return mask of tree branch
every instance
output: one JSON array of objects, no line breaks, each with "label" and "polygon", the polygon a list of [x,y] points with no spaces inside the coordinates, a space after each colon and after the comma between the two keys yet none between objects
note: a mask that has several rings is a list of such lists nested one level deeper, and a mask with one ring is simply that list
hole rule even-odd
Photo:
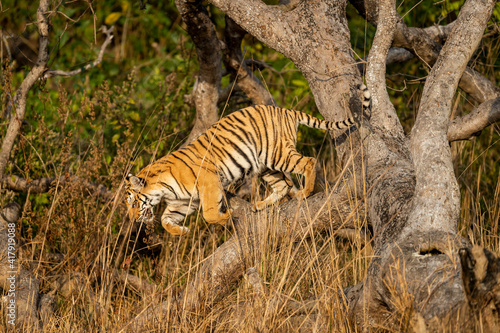
[{"label": "tree branch", "polygon": [[213,124],[218,121],[217,101],[218,101],[221,78],[220,47],[220,42],[216,34],[215,29],[206,9],[200,1],[176,0],[175,3],[183,20],[186,24],[186,29],[194,42],[198,56],[199,70],[198,76],[195,84],[193,88],[194,100],[196,111],[195,123],[191,132],[184,145],[188,144],[194,140],[205,131]]},{"label": "tree branch", "polygon": [[113,199],[114,193],[109,190],[102,184],[97,184],[87,181],[75,176],[67,177],[52,177],[44,178],[28,181],[21,177],[14,175],[5,175],[3,179],[0,182],[1,187],[15,191],[22,192],[29,192],[32,194],[48,192],[52,187],[57,185],[62,186],[72,183],[81,184],[83,188],[84,188],[91,193],[95,193],[105,200]]},{"label": "tree branch", "polygon": [[397,137],[403,138],[404,134],[402,126],[396,113],[395,109],[390,100],[387,90],[385,77],[387,56],[392,43],[398,18],[395,7],[395,1],[381,1],[379,4],[379,14],[377,30],[374,39],[373,45],[370,51],[368,59],[368,65],[366,77],[367,86],[371,90],[372,106],[372,116],[370,122],[374,128],[381,132]]},{"label": "tree branch", "polygon": [[[431,66],[434,64],[441,50],[441,43],[445,41],[455,24],[455,21],[445,26],[436,26],[428,27],[423,29],[419,28],[408,27],[402,21],[397,24],[397,31],[393,45],[405,48],[417,55],[426,65]],[[475,70],[467,67],[459,83],[460,88],[470,95],[477,101],[481,103],[493,98],[500,96],[500,88],[496,87],[493,83]],[[372,25],[377,26],[378,12],[378,2],[373,0],[350,0],[360,14],[368,20]]]},{"label": "tree branch", "polygon": [[49,26],[48,19],[46,15],[49,4],[48,0],[41,0],[37,12],[37,18],[39,33],[39,49],[37,61],[31,70],[21,84],[15,95],[13,100],[16,107],[16,111],[15,116],[11,118],[0,152],[0,180],[2,179],[6,166],[9,160],[11,151],[18,134],[25,115],[27,96],[29,91],[37,80],[42,76],[46,69],[46,65],[49,58],[48,50],[49,36],[48,37]]},{"label": "tree branch", "polygon": [[409,230],[421,229],[430,230],[434,229],[456,233],[460,207],[460,194],[452,163],[451,152],[446,134],[451,111],[451,102],[461,77],[471,56],[479,44],[485,27],[494,7],[495,1],[479,1],[469,0],[463,6],[451,33],[428,77],[425,84],[415,126],[412,130],[410,143],[416,174],[415,205],[409,217]]},{"label": "tree branch", "polygon": [[243,56],[241,52],[241,43],[246,33],[243,29],[234,22],[230,17],[226,15],[226,26],[224,30],[225,47],[224,48],[224,63],[226,64],[226,68],[232,69],[238,85],[252,101],[253,104],[262,105],[276,105],[271,95],[248,67],[243,59]]},{"label": "tree branch", "polygon": [[68,77],[76,75],[99,65],[102,61],[104,53],[107,47],[111,42],[114,36],[113,37],[114,26],[108,29],[107,27],[103,25],[100,30],[102,30],[105,35],[106,33],[106,38],[104,42],[101,47],[100,51],[96,60],[76,70],[71,71],[55,70],[49,70],[45,72],[41,79],[46,79],[57,76],[61,76]]},{"label": "tree branch", "polygon": [[[231,17],[237,24],[262,42],[289,57],[292,52],[296,52],[292,25],[289,21],[289,12],[281,10],[275,6],[269,6],[259,0],[209,0],[209,2]],[[260,22],[266,22],[265,25]]]},{"label": "tree branch", "polygon": [[479,105],[478,107],[468,114],[462,117],[452,120],[449,125],[447,135],[449,141],[468,140],[476,136],[476,134],[493,123],[500,121],[500,98],[496,98],[487,101]]}]

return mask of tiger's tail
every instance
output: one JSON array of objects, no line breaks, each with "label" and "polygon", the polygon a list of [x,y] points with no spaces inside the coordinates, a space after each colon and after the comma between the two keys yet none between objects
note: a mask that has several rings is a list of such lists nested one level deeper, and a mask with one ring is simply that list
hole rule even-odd
[{"label": "tiger's tail", "polygon": [[[319,119],[304,113],[296,111],[298,123],[303,124],[309,127],[327,130],[337,129],[337,130],[349,128],[355,124],[354,118],[348,118],[342,121],[337,122],[333,122]],[[371,100],[370,92],[364,84],[360,84],[359,88],[362,92],[363,101],[362,102],[363,112],[367,111],[370,108]]]}]

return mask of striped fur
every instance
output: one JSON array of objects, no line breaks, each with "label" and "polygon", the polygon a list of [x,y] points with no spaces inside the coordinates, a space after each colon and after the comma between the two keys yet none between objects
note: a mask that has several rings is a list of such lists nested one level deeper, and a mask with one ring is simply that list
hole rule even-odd
[{"label": "striped fur", "polygon": [[134,220],[153,220],[153,207],[163,199],[167,201],[167,207],[161,218],[163,227],[172,234],[177,235],[188,233],[189,229],[177,224],[201,206],[203,210],[203,216],[208,223],[226,224],[233,211],[226,206],[223,187],[251,175],[261,175],[274,191],[265,199],[254,204],[254,210],[260,210],[282,199],[294,187],[289,173],[302,174],[306,180],[302,190],[296,192],[294,196],[305,197],[313,191],[315,176],[315,158],[302,156],[296,149],[297,129],[299,124],[326,130],[350,128],[354,123],[352,118],[339,122],[331,122],[315,118],[302,112],[270,106],[254,106],[237,111],[221,119],[197,139],[185,147],[166,156],[147,166],[136,176],[128,175],[127,180],[127,205],[130,218]]}]

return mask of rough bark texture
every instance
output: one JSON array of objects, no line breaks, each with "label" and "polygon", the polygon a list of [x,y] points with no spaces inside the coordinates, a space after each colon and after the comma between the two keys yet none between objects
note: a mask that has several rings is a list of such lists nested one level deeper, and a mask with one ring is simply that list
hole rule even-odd
[{"label": "rough bark texture", "polygon": [[[375,135],[368,140],[367,153],[368,174],[375,176],[367,180],[375,186],[370,195],[370,216],[375,235],[374,244],[375,257],[370,265],[360,298],[351,303],[358,322],[369,321],[380,324],[392,320],[388,314],[397,312],[394,298],[406,293],[411,294],[414,308],[422,317],[426,323],[434,317],[442,318],[464,300],[459,270],[442,270],[443,266],[456,262],[458,248],[467,246],[467,242],[456,235],[460,199],[456,179],[453,171],[447,133],[452,98],[467,62],[477,46],[494,4],[469,1],[464,6],[443,49],[426,82],[416,123],[409,142],[390,138],[391,134],[380,134],[381,141],[377,141]],[[380,9],[376,30],[384,29],[386,10]],[[382,180],[380,175],[384,164],[390,169]],[[398,276],[398,267],[406,273]],[[376,40],[371,52],[381,52],[375,48]],[[436,286],[434,281],[447,281]],[[378,81],[378,85],[385,85],[383,81]],[[376,104],[377,97],[374,97],[374,109]],[[377,126],[373,132],[377,135]],[[387,160],[382,163],[384,155]],[[375,115],[380,114],[374,110]]]},{"label": "rough bark texture", "polygon": [[187,144],[194,140],[218,120],[217,102],[218,102],[221,77],[220,43],[216,35],[215,29],[209,17],[208,12],[200,0],[176,0],[175,2],[183,20],[186,24],[186,29],[195,44],[199,65],[199,73],[193,91],[196,110],[196,116],[194,126],[185,144]]},{"label": "rough bark texture", "polygon": [[10,157],[11,150],[18,135],[25,116],[27,97],[28,93],[37,80],[42,76],[46,69],[46,65],[49,58],[48,50],[49,36],[48,37],[49,25],[47,15],[49,4],[48,0],[41,0],[37,12],[37,18],[39,33],[39,48],[37,61],[31,70],[21,84],[14,97],[13,102],[16,108],[15,115],[11,118],[0,152],[0,180],[2,179],[5,169]]}]

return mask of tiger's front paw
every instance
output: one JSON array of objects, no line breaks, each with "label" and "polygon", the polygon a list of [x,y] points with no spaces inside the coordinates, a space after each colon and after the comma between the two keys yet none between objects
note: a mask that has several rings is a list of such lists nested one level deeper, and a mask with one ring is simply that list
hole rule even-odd
[{"label": "tiger's front paw", "polygon": [[184,235],[190,232],[190,229],[186,227],[171,223],[162,223],[162,225],[167,231],[168,232],[173,235],[178,236]]},{"label": "tiger's front paw", "polygon": [[225,225],[230,218],[232,217],[234,210],[235,209],[229,208],[220,220],[215,223],[222,225]]}]

